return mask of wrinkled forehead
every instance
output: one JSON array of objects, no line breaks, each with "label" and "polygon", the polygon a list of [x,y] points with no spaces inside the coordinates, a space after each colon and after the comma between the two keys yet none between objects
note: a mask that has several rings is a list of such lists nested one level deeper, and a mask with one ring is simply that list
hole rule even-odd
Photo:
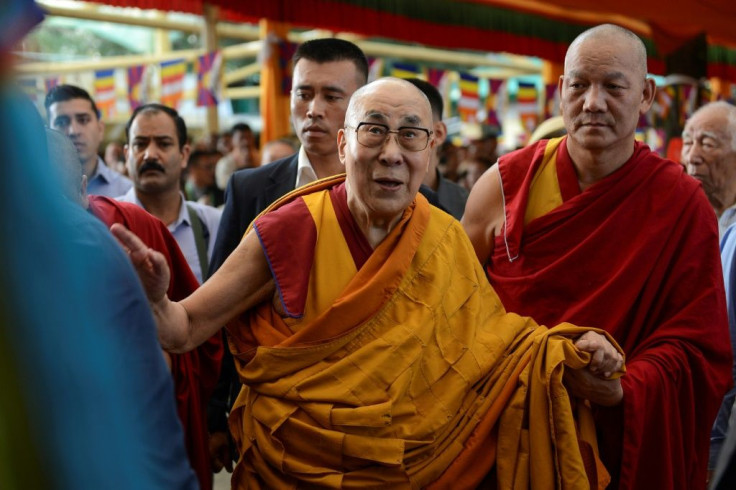
[{"label": "wrinkled forehead", "polygon": [[631,39],[620,35],[608,34],[606,35],[599,35],[583,39],[570,46],[565,58],[564,71],[566,76],[574,76],[592,69],[590,68],[618,73],[627,77],[645,78],[646,74],[646,54],[640,52],[640,47]]},{"label": "wrinkled forehead", "polygon": [[431,109],[428,100],[419,90],[407,83],[408,86],[390,83],[383,83],[372,90],[356,92],[351,103],[346,118],[350,123],[355,124],[359,122],[372,122],[390,125],[429,127],[432,123]]}]

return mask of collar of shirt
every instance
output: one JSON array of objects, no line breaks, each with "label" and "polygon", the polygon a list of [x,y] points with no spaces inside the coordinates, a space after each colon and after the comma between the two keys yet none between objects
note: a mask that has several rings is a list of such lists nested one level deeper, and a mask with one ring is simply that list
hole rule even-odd
[{"label": "collar of shirt", "polygon": [[736,222],[736,205],[733,205],[725,210],[722,214],[718,220],[719,228],[719,236],[722,238],[727,228]]},{"label": "collar of shirt", "polygon": [[[179,214],[176,220],[166,227],[173,233],[182,225],[191,226],[188,210],[186,203],[187,202],[184,195],[180,192],[181,199],[180,204]],[[135,188],[133,187],[121,198],[119,200],[133,203],[142,208],[145,209],[145,207],[141,202],[135,192]]]},{"label": "collar of shirt", "polygon": [[297,188],[312,182],[318,180],[314,170],[303,146],[301,146],[299,151],[298,158],[297,176],[295,184],[295,188]]},{"label": "collar of shirt", "polygon": [[111,182],[113,179],[115,171],[107,167],[103,160],[98,156],[97,161],[97,166],[95,171],[92,176],[88,177],[88,181],[99,179],[107,183]]}]

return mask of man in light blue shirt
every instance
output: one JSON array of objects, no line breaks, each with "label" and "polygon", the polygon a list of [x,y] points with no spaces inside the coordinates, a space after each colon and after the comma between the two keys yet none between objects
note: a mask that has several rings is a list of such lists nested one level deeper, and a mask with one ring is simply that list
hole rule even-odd
[{"label": "man in light blue shirt", "polygon": [[158,104],[146,104],[136,109],[126,125],[127,142],[125,146],[126,164],[134,186],[118,200],[135,203],[162,221],[171,231],[194,274],[201,283],[205,279],[220,221],[221,211],[211,206],[186,201],[180,186],[182,172],[186,165],[190,153],[185,122],[174,109]]},{"label": "man in light blue shirt", "polygon": [[104,136],[104,124],[100,118],[100,113],[94,101],[84,89],[71,85],[58,85],[48,92],[45,99],[45,106],[47,113],[50,127],[67,135],[70,139],[78,152],[84,175],[87,175],[87,193],[95,195],[101,195],[109,197],[116,197],[124,194],[132,187],[132,183],[128,178],[109,168],[99,156],[97,152]]}]

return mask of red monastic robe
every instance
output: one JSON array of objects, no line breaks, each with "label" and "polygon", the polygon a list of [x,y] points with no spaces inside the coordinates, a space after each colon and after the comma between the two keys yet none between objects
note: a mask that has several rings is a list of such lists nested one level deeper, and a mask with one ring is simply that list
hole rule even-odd
[{"label": "red monastic robe", "polygon": [[[198,348],[186,354],[171,354],[171,368],[174,382],[178,414],[183,425],[190,462],[197,476],[202,490],[212,489],[212,475],[208,446],[209,442],[206,420],[207,401],[217,382],[223,352],[222,337],[217,333]],[[171,273],[168,295],[170,299],[177,301],[189,296],[199,285],[172,235],[162,222],[134,204],[121,202],[101,196],[89,196],[91,212],[109,227],[116,223],[122,224],[132,231],[147,245],[165,256]]]},{"label": "red monastic robe", "polygon": [[730,383],[731,357],[715,216],[698,183],[683,173],[683,167],[654,155],[645,145],[637,143],[632,158],[612,174],[582,192],[564,140],[556,152],[556,166],[563,205],[524,224],[530,184],[544,158],[545,141],[500,158],[499,166],[505,202],[506,219],[504,232],[495,238],[493,253],[487,267],[489,278],[507,310],[533,317],[538,323],[552,325],[564,321],[608,330],[626,352],[627,373],[622,379],[624,404],[613,409],[598,409],[596,415],[601,455],[619,488],[705,488],[710,429],[722,397]]}]

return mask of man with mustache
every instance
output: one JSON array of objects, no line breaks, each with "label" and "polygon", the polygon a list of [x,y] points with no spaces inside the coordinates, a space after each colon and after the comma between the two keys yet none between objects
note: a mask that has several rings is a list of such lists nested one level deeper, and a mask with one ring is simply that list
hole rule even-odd
[{"label": "man with mustache", "polygon": [[87,177],[87,193],[95,195],[101,195],[114,198],[125,194],[133,185],[131,181],[116,171],[108,167],[97,152],[104,137],[104,124],[100,118],[99,110],[88,92],[81,88],[71,85],[59,85],[52,88],[47,94],[44,102],[50,127],[67,135],[74,145],[78,153],[83,168],[83,172]]},{"label": "man with mustache", "polygon": [[187,136],[186,124],[175,110],[160,104],[153,103],[137,107],[126,126],[127,143],[125,148],[128,171],[135,186],[118,200],[135,203],[162,221],[169,228],[197,279],[201,284],[206,275],[220,221],[221,211],[211,206],[186,201],[180,187],[182,172],[186,167],[190,152]]},{"label": "man with mustache", "polygon": [[658,157],[633,137],[639,117],[651,108],[656,86],[647,76],[646,47],[634,33],[614,25],[601,25],[583,32],[570,44],[558,86],[561,109],[568,136],[539,142],[503,157],[479,179],[470,195],[463,221],[479,259],[507,309],[548,325],[563,321],[603,328],[617,340],[627,354],[627,373],[619,382],[592,378],[584,371],[574,371],[576,378],[587,378],[592,390],[624,392],[620,403],[613,407],[594,406],[602,457],[613,478],[612,488],[705,488],[710,427],[730,381],[731,357],[715,216],[697,182],[685,175],[682,166]]}]

